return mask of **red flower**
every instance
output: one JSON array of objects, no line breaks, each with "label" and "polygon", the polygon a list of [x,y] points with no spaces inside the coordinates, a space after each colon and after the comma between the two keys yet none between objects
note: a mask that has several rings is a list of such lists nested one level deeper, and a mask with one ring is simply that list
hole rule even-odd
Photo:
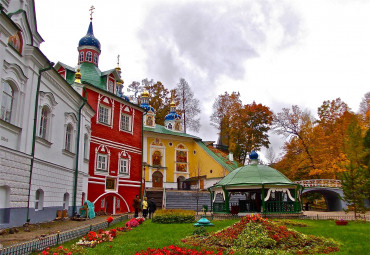
[{"label": "red flower", "polygon": [[113,216],[112,218],[111,216],[107,218],[107,222],[110,223],[113,221]]}]

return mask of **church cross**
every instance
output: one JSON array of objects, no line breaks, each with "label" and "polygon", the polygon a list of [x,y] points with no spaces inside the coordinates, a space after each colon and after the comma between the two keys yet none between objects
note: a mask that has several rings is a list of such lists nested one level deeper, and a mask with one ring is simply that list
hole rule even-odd
[{"label": "church cross", "polygon": [[117,66],[119,66],[119,62],[120,56],[118,53],[117,60]]},{"label": "church cross", "polygon": [[92,17],[92,15],[94,12],[95,7],[92,5],[89,10],[90,12],[90,20],[94,19]]}]

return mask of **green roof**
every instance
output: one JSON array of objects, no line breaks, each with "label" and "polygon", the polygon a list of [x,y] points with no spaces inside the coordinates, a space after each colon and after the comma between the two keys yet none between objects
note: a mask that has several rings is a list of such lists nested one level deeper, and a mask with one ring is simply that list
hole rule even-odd
[{"label": "green roof", "polygon": [[252,164],[250,165],[244,166],[236,169],[223,178],[223,179],[211,188],[226,186],[239,186],[254,185],[270,184],[293,185],[297,185],[285,176],[277,170],[264,165]]},{"label": "green roof", "polygon": [[238,163],[234,161],[230,161],[220,155],[218,155],[215,153],[210,149],[201,141],[196,141],[197,144],[206,152],[220,164],[227,170],[230,172],[237,168],[238,164]]},{"label": "green roof", "polygon": [[180,132],[175,132],[167,129],[163,126],[158,124],[156,124],[154,128],[148,127],[144,127],[144,131],[154,132],[157,133],[171,135],[177,136],[186,137],[198,140],[201,140],[201,138],[188,134]]}]

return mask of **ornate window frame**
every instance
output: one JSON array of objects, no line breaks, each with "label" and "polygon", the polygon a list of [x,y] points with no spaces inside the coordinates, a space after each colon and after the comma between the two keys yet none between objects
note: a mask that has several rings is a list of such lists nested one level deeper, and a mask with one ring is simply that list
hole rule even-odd
[{"label": "ornate window frame", "polygon": [[[99,124],[107,126],[110,126],[113,130],[114,110],[114,100],[106,96],[100,95],[98,97],[97,114],[96,119],[96,123]],[[100,121],[100,107],[104,107],[108,109],[108,119],[109,123],[105,123]]]},{"label": "ornate window frame", "polygon": [[[118,153],[118,174],[121,176],[130,177],[131,160],[131,156],[124,150]],[[126,173],[121,171],[122,168],[124,163],[126,163],[127,172]]]},{"label": "ornate window frame", "polygon": [[[174,158],[175,164],[175,170],[174,172],[179,174],[182,173],[184,174],[189,173],[189,151],[185,145],[181,143],[177,145],[175,149],[175,160]],[[176,160],[178,160],[177,156],[177,152],[185,152],[186,154],[186,162],[178,161]],[[185,166],[186,164],[186,171],[178,171],[178,165],[180,165]]]},{"label": "ornate window frame", "polygon": [[[120,107],[119,126],[119,130],[123,132],[129,133],[132,135],[133,135],[134,123],[134,119],[135,113],[134,109],[126,105],[121,104]],[[128,117],[129,121],[129,130],[127,130],[122,127],[123,122],[122,118],[124,117]]]},{"label": "ornate window frame", "polygon": [[[56,101],[54,95],[50,92],[46,92],[40,91],[39,99],[40,99],[38,112],[39,110],[38,119],[38,123],[37,127],[38,133],[38,138],[40,138],[49,143],[52,143],[53,139],[52,140],[53,121],[55,116],[54,113],[55,108],[58,103]],[[43,116],[42,118],[42,113],[43,109],[47,109],[49,114],[47,117],[47,124],[48,122],[45,133],[46,132],[44,137],[40,135],[41,123]],[[52,144],[47,144],[50,145]]]},{"label": "ornate window frame", "polygon": [[[106,146],[102,145],[98,146],[100,147],[95,148],[95,162],[94,167],[96,176],[97,175],[109,175],[110,159],[110,151]],[[99,168],[99,156],[102,160],[102,158],[105,158],[105,169],[103,169]]]}]

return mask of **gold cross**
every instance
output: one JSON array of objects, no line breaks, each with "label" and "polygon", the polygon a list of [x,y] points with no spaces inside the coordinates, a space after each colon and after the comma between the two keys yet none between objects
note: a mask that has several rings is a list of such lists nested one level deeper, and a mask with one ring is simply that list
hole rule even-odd
[{"label": "gold cross", "polygon": [[95,7],[92,5],[89,10],[90,12],[90,20],[94,19],[92,17],[92,15],[94,12]]},{"label": "gold cross", "polygon": [[205,214],[206,209],[204,207],[200,210]]},{"label": "gold cross", "polygon": [[119,62],[120,56],[118,53],[117,60],[117,66],[119,66]]}]

